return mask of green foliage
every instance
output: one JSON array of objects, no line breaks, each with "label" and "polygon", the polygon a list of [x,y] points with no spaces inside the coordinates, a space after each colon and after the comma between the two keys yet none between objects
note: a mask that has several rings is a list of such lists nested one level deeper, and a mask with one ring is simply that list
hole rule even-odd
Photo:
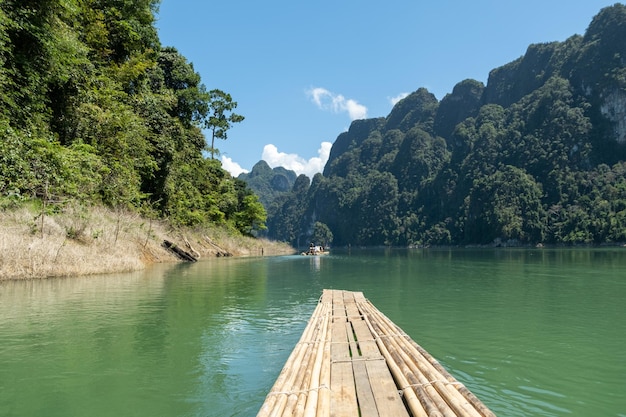
[{"label": "green foliage", "polygon": [[593,20],[584,36],[575,35],[565,41],[531,45],[524,56],[491,72],[487,86],[473,80],[462,81],[440,103],[426,89],[419,89],[395,105],[388,117],[355,121],[335,142],[323,174],[306,193],[296,189],[275,202],[268,216],[268,236],[280,236],[294,242],[311,233],[317,223],[325,224],[332,233],[335,245],[434,245],[477,244],[592,244],[626,242],[626,146],[622,110],[625,106],[626,6],[617,4],[602,10]]},{"label": "green foliage", "polygon": [[398,201],[398,184],[396,179],[391,173],[385,172],[381,173],[375,172],[371,172],[366,178],[356,203],[360,207],[366,207],[368,210],[359,210],[358,222],[360,226],[357,236],[357,241],[360,244],[371,245],[381,244],[389,245],[393,243],[393,234],[398,225],[398,220],[396,216]]},{"label": "green foliage", "polygon": [[511,166],[503,166],[490,176],[476,178],[466,200],[465,231],[470,242],[475,243],[490,243],[498,239],[505,241],[530,242],[543,242],[542,224],[545,216],[541,202],[542,191],[540,185],[535,182],[533,178],[519,168]]},{"label": "green foliage", "polygon": [[245,181],[248,186],[259,196],[259,200],[267,210],[278,197],[291,191],[297,177],[296,173],[283,167],[270,168],[268,164],[264,161],[260,161],[254,165],[250,173],[243,173],[238,176],[238,179]]},{"label": "green foliage", "polygon": [[310,240],[315,243],[324,247],[328,247],[332,244],[333,240],[333,235],[331,231],[326,224],[319,222],[315,222],[313,226],[313,231]]},{"label": "green foliage", "polygon": [[311,213],[306,213],[310,202],[310,179],[304,175],[301,175],[296,178],[291,192],[277,196],[268,209],[267,229],[268,227],[268,237],[287,242],[298,247],[309,243],[310,239],[309,220]]},{"label": "green foliage", "polygon": [[[267,219],[267,215],[263,206],[259,201],[257,196],[248,190],[241,193],[238,200],[237,210],[233,214],[232,220],[233,220],[235,228],[240,231],[245,235],[253,236],[255,232],[262,231],[266,229],[265,223]],[[245,191],[245,185],[241,185],[240,189]]]},{"label": "green foliage", "polygon": [[231,95],[215,88],[209,92],[209,113],[204,122],[204,126],[211,131],[211,144],[210,151],[212,160],[216,154],[220,153],[215,147],[215,139],[227,140],[227,131],[231,128],[233,123],[239,123],[243,121],[245,117],[232,112],[237,106],[237,102],[233,101]]},{"label": "green foliage", "polygon": [[[220,224],[240,233],[251,234],[264,228],[265,211],[251,191],[221,168],[219,162],[206,159],[203,154],[208,148],[202,129],[210,113],[220,121],[212,124],[214,137],[225,139],[231,124],[243,121],[243,116],[229,113],[237,106],[229,95],[218,90],[207,92],[193,66],[173,48],[162,48],[154,25],[158,0],[47,0],[43,1],[3,0],[0,4],[0,195],[4,202],[39,198],[44,204],[103,204],[120,209],[140,210],[148,206],[153,216],[168,218],[176,225]],[[76,239],[80,230],[73,226],[67,235]]]}]

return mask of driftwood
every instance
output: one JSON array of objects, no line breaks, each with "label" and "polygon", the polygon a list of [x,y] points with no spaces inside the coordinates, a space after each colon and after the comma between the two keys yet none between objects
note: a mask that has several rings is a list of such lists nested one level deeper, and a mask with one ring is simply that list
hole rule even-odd
[{"label": "driftwood", "polygon": [[183,236],[183,241],[184,239],[185,244],[192,254],[192,255],[198,259],[201,257],[200,253],[194,249],[190,242],[188,241],[186,237]]},{"label": "driftwood", "polygon": [[207,243],[208,243],[217,251],[216,256],[219,257],[223,256],[226,257],[232,256],[232,253],[226,251],[221,248],[216,244],[207,236],[203,236],[203,237]]},{"label": "driftwood", "polygon": [[169,250],[181,259],[187,261],[192,262],[196,262],[197,258],[192,255],[179,247],[175,244],[167,240],[163,240],[163,246],[167,249]]}]

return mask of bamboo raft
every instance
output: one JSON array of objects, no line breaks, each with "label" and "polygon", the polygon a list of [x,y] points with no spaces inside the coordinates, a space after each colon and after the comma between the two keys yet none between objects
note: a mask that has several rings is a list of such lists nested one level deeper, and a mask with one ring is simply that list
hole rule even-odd
[{"label": "bamboo raft", "polygon": [[362,293],[337,290],[325,290],[304,331],[256,417],[300,416],[307,417],[387,417],[496,417],[493,413],[473,394],[444,369],[437,361],[367,300]]}]

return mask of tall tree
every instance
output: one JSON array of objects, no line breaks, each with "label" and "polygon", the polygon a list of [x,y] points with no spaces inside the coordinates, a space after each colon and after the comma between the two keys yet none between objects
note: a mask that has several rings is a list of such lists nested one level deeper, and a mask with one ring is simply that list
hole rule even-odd
[{"label": "tall tree", "polygon": [[205,127],[211,131],[211,158],[214,159],[215,154],[220,152],[215,147],[214,142],[216,138],[226,140],[227,138],[227,131],[231,128],[233,123],[238,123],[243,121],[245,117],[232,112],[237,106],[237,102],[233,101],[231,95],[218,89],[214,89],[209,92],[210,97],[209,102],[210,109],[208,117],[205,121]]}]

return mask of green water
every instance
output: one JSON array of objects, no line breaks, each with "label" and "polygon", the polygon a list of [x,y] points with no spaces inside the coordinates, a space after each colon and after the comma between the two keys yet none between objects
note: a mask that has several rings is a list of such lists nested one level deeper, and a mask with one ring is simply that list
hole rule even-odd
[{"label": "green water", "polygon": [[0,416],[254,416],[302,332],[323,288],[359,290],[500,416],[626,416],[626,248],[582,250],[391,250],[338,252],[322,257],[298,256],[209,260],[192,265],[161,266],[131,274],[20,282],[0,282]]}]

